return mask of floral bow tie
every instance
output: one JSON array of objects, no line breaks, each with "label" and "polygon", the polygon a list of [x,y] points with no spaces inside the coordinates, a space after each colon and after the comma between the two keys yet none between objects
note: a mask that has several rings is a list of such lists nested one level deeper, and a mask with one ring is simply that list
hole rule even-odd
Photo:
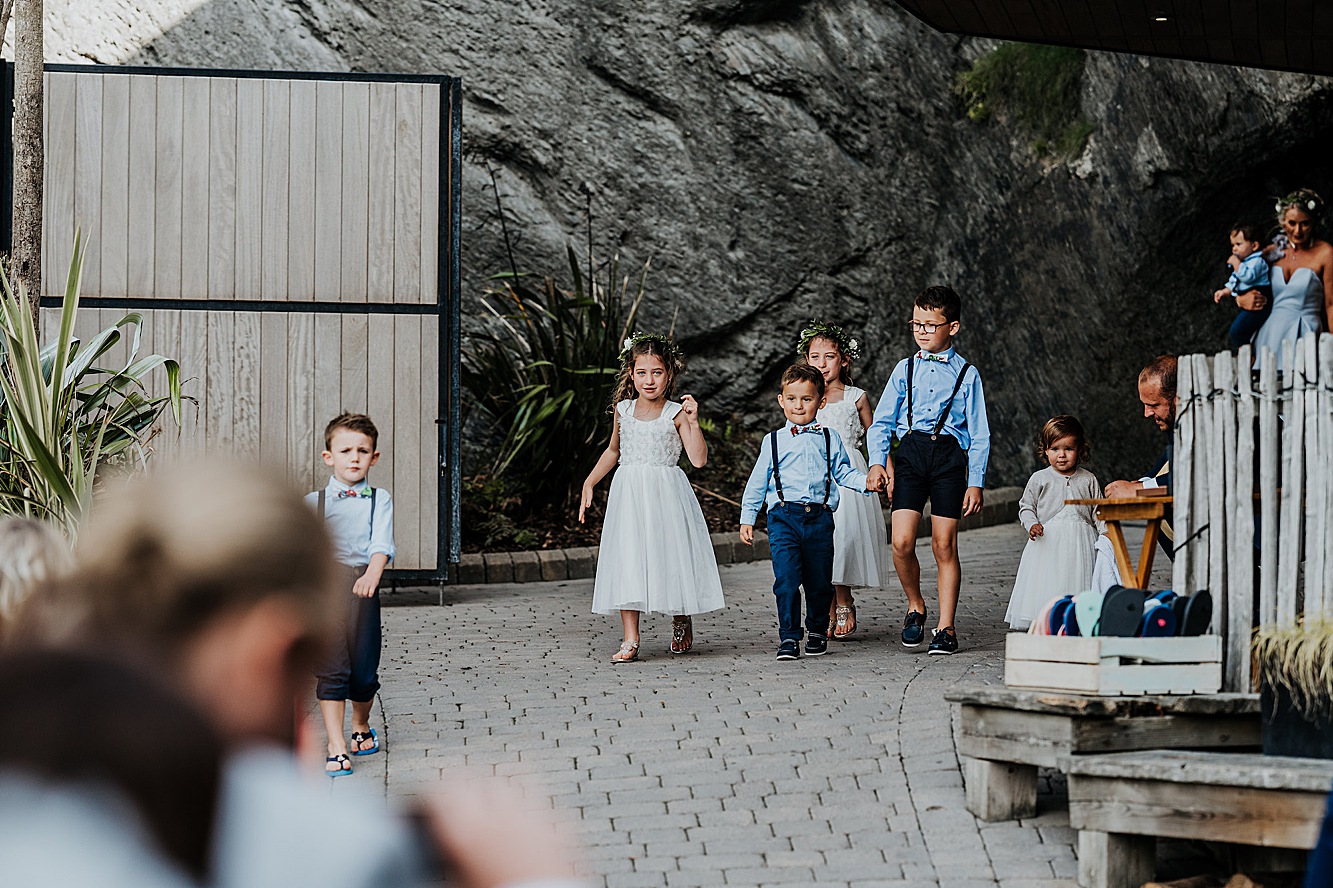
[{"label": "floral bow tie", "polygon": [[367,498],[371,497],[371,489],[368,487],[359,491],[351,488],[339,491],[337,499],[363,497]]},{"label": "floral bow tie", "polygon": [[919,353],[918,357],[923,360],[944,363],[948,363],[948,358],[941,354],[932,354],[923,351]]},{"label": "floral bow tie", "polygon": [[791,431],[792,435],[795,436],[802,433],[811,432],[817,432],[822,430],[822,426],[817,423],[805,426],[792,426]]}]

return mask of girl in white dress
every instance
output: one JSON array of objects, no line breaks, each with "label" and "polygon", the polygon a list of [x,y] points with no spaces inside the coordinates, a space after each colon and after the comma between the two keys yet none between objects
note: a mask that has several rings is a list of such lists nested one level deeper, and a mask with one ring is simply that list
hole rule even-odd
[{"label": "girl in white dress", "polygon": [[[830,614],[829,637],[844,640],[856,631],[856,610],[852,594],[853,587],[876,588],[886,585],[892,569],[885,522],[878,495],[866,497],[843,497],[834,515],[834,546],[833,579],[835,595]],[[865,430],[873,420],[872,409],[864,390],[851,385],[851,364],[859,355],[858,343],[840,327],[812,320],[802,332],[798,352],[806,362],[820,371],[826,382],[826,403],[817,413],[818,423],[840,434],[853,467],[862,472],[868,471],[867,461],[859,448]]]},{"label": "girl in white dress", "polygon": [[611,484],[599,551],[592,610],[598,614],[620,614],[625,638],[611,660],[617,664],[638,660],[640,613],[646,611],[674,614],[670,653],[683,655],[693,647],[692,615],[721,608],[725,602],[707,523],[686,476],[678,465],[683,448],[695,468],[706,464],[707,447],[698,423],[698,404],[687,394],[678,402],[669,400],[676,378],[685,368],[679,352],[665,336],[636,333],[626,341],[612,404],[614,414],[610,442],[583,484],[578,521],[583,522],[597,483],[619,465]]},{"label": "girl in white dress", "polygon": [[1032,475],[1020,500],[1019,518],[1029,537],[1023,552],[1005,619],[1013,629],[1027,629],[1052,599],[1068,594],[1076,594],[1092,587],[1096,539],[1105,527],[1094,517],[1094,505],[1066,505],[1065,500],[1099,498],[1103,492],[1096,476],[1079,465],[1089,457],[1089,446],[1082,426],[1074,416],[1060,415],[1047,421],[1039,434],[1038,451],[1048,465]]}]

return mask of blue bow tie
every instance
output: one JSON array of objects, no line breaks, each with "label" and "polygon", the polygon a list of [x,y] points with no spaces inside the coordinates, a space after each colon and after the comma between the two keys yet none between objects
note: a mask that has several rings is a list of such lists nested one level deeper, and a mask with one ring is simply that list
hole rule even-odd
[{"label": "blue bow tie", "polygon": [[934,354],[923,352],[919,352],[918,357],[923,360],[944,363],[948,363],[948,358],[941,354]]},{"label": "blue bow tie", "polygon": [[797,426],[793,425],[791,432],[793,436],[803,433],[810,432],[817,432],[822,430],[822,426],[817,423],[805,426]]},{"label": "blue bow tie", "polygon": [[359,491],[351,488],[339,491],[337,495],[337,499],[364,497],[368,498],[372,495],[369,486]]}]

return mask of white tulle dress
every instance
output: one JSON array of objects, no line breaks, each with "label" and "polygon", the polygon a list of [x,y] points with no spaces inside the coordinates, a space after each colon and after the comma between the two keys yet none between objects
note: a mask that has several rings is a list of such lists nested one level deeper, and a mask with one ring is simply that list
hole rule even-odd
[{"label": "white tulle dress", "polygon": [[710,535],[701,509],[686,476],[678,465],[683,445],[674,421],[682,406],[669,400],[655,420],[634,419],[634,400],[625,400],[615,406],[620,438],[620,460],[610,488],[599,551],[592,607],[594,614],[615,614],[624,609],[688,616],[724,607],[723,593]]},{"label": "white tulle dress", "polygon": [[[842,495],[834,515],[834,556],[832,580],[835,584],[853,587],[881,587],[887,585],[893,571],[884,516],[878,495]],[[864,429],[855,403],[866,393],[862,389],[848,385],[841,401],[827,405],[818,412],[817,421],[840,435],[853,467],[863,473],[868,471],[867,461],[859,449]]]},{"label": "white tulle dress", "polygon": [[1067,594],[1076,594],[1093,587],[1096,541],[1104,526],[1094,517],[1095,507],[1088,505],[1066,505],[1065,500],[1101,497],[1101,487],[1095,475],[1081,467],[1068,477],[1048,466],[1032,475],[1020,500],[1020,521],[1026,531],[1037,523],[1043,524],[1043,535],[1027,542],[1021,558],[1005,620],[1014,629],[1027,629],[1051,600]]}]

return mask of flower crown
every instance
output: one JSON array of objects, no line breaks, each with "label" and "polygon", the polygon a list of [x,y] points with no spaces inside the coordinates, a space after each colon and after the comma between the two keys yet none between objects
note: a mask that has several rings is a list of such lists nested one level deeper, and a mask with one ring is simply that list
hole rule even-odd
[{"label": "flower crown", "polygon": [[1318,194],[1308,189],[1299,189],[1279,199],[1274,206],[1275,211],[1280,215],[1287,209],[1291,207],[1297,207],[1315,215],[1321,214],[1324,205]]},{"label": "flower crown", "polygon": [[824,338],[836,344],[839,350],[844,356],[853,361],[860,357],[859,344],[856,339],[850,338],[840,326],[833,325],[812,319],[802,331],[798,345],[797,354],[803,356],[808,354],[809,345],[815,338]]},{"label": "flower crown", "polygon": [[647,333],[637,331],[623,341],[623,347],[619,355],[619,359],[622,365],[628,365],[631,359],[633,348],[638,345],[647,342],[659,343],[671,358],[673,362],[679,365],[683,362],[683,357],[679,348],[671,341],[669,337],[661,334]]}]

